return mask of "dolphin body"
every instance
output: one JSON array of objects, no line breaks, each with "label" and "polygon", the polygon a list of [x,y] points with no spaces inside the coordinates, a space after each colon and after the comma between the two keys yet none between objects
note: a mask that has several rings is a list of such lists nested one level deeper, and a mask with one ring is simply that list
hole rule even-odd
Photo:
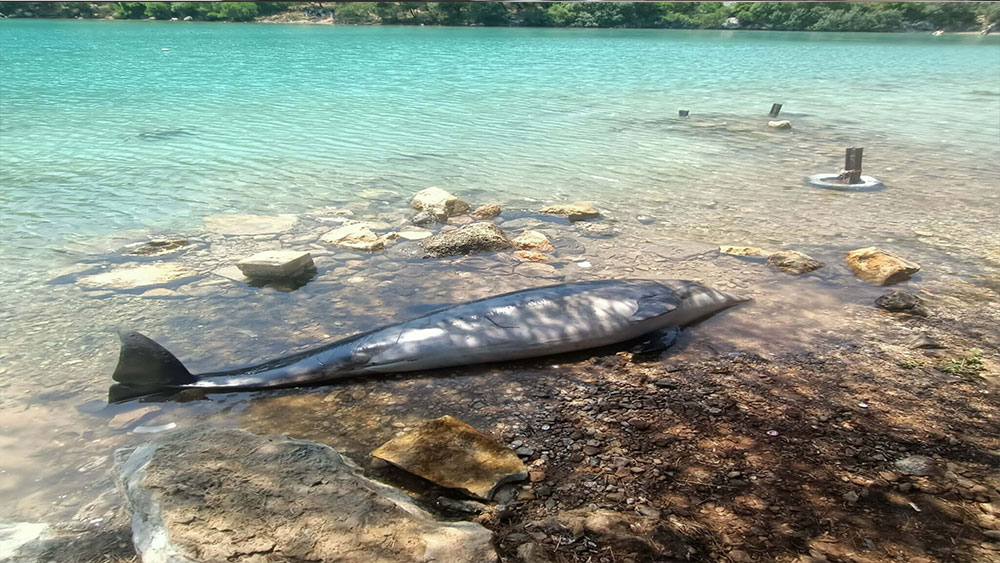
[{"label": "dolphin body", "polygon": [[416,319],[358,334],[320,347],[248,367],[227,371],[193,375],[171,352],[137,332],[123,332],[120,356],[109,391],[109,402],[117,402],[152,394],[194,388],[209,391],[249,390],[315,384],[352,376],[412,371],[527,358],[569,352],[628,341],[664,329],[689,325],[745,301],[691,281],[606,280],[562,284],[513,292],[444,308]]}]

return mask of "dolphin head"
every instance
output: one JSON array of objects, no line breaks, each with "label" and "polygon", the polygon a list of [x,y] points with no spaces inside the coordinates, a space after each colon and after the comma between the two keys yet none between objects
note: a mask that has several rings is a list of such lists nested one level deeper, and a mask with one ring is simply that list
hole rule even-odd
[{"label": "dolphin head", "polygon": [[684,280],[667,280],[659,282],[670,289],[681,302],[675,313],[676,324],[681,326],[693,324],[731,307],[750,301],[750,298],[736,296],[722,292],[696,282]]}]

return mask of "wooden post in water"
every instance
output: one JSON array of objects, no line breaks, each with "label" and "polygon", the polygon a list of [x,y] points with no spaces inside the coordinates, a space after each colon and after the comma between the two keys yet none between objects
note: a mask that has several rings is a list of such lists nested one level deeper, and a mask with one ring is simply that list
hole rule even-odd
[{"label": "wooden post in water", "polygon": [[777,117],[781,111],[782,105],[782,104],[777,103],[773,103],[771,107],[769,115],[771,117]]},{"label": "wooden post in water", "polygon": [[852,147],[846,149],[845,166],[844,178],[848,184],[854,184],[861,183],[862,161],[863,147]]},{"label": "wooden post in water", "polygon": [[689,115],[689,110],[679,110],[678,114],[680,118],[681,117],[688,117]]}]

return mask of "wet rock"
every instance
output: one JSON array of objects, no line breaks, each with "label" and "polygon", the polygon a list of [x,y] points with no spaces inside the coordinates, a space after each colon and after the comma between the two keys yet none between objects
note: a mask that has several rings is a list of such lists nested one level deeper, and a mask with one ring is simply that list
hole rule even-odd
[{"label": "wet rock", "polygon": [[376,235],[365,223],[353,223],[341,227],[328,232],[321,237],[320,242],[327,244],[356,250],[369,251],[374,251],[381,250],[385,245],[385,239]]},{"label": "wet rock", "polygon": [[811,272],[824,266],[823,263],[803,253],[795,251],[784,251],[774,253],[768,256],[767,264],[789,274],[799,275]]},{"label": "wet rock", "polygon": [[524,480],[528,477],[527,469],[515,453],[492,438],[479,432],[474,428],[450,416],[446,416],[430,421],[389,441],[372,452],[373,456],[447,488],[453,488],[480,499],[490,500],[498,487],[508,483]]},{"label": "wet rock", "polygon": [[549,258],[545,253],[528,250],[519,250],[514,252],[514,257],[519,260],[525,262],[546,262]]},{"label": "wet rock", "polygon": [[436,187],[431,187],[416,193],[411,201],[411,207],[419,211],[427,212],[433,216],[439,221],[444,222],[450,217],[460,215],[467,212],[470,208],[469,204],[444,190]]},{"label": "wet rock", "polygon": [[499,205],[493,204],[485,204],[475,209],[471,214],[475,219],[486,220],[491,219],[499,215],[502,209]]},{"label": "wet rock", "polygon": [[526,250],[548,252],[553,251],[554,247],[543,233],[533,230],[527,230],[510,240],[514,247],[521,250]]},{"label": "wet rock", "polygon": [[427,212],[419,212],[412,217],[410,221],[414,225],[423,227],[432,225],[438,222],[436,218],[431,213]]},{"label": "wet rock", "polygon": [[906,281],[921,269],[919,265],[875,247],[869,247],[851,251],[846,254],[847,265],[858,278],[875,285],[889,285]]},{"label": "wet rock", "polygon": [[939,473],[939,467],[936,461],[932,458],[920,455],[911,455],[898,460],[894,464],[896,468],[904,474],[916,476],[929,476]]},{"label": "wet rock", "polygon": [[719,251],[724,254],[743,257],[766,257],[774,254],[774,252],[756,247],[742,246],[720,246]]},{"label": "wet rock", "polygon": [[918,295],[912,293],[900,291],[894,291],[876,298],[875,305],[879,308],[894,312],[901,312],[921,316],[929,316],[929,310]]},{"label": "wet rock", "polygon": [[168,254],[188,246],[192,243],[186,239],[159,239],[149,241],[132,249],[129,253],[134,255],[149,256],[158,256]]},{"label": "wet rock", "polygon": [[196,277],[197,273],[178,262],[158,262],[136,266],[128,266],[116,268],[108,272],[79,278],[78,283],[83,286],[93,288],[121,289],[128,290],[163,285],[185,279]]},{"label": "wet rock", "polygon": [[788,120],[773,120],[768,122],[768,127],[774,129],[791,129],[793,124]]},{"label": "wet rock", "polygon": [[616,236],[620,231],[610,225],[603,223],[581,222],[576,224],[576,229],[582,233],[590,236],[606,238]]},{"label": "wet rock", "polygon": [[297,216],[291,215],[268,216],[225,214],[205,217],[204,224],[206,230],[218,234],[236,236],[244,236],[279,233],[291,230],[298,220]]},{"label": "wet rock", "polygon": [[549,205],[539,210],[542,213],[556,215],[565,216],[571,221],[579,221],[587,219],[600,217],[600,213],[595,209],[589,201],[579,201],[568,204],[559,204]]},{"label": "wet rock", "polygon": [[480,222],[465,226],[424,239],[421,244],[427,257],[443,257],[501,250],[512,247],[511,242],[501,228],[492,223]]},{"label": "wet rock", "polygon": [[286,279],[300,276],[308,270],[316,269],[310,252],[287,250],[271,250],[255,254],[238,262],[237,266],[246,277],[261,279]]},{"label": "wet rock", "polygon": [[498,559],[490,543],[491,533],[477,523],[437,521],[401,491],[365,477],[357,466],[325,445],[278,436],[259,436],[237,430],[200,428],[171,433],[154,442],[116,452],[117,484],[132,513],[133,541],[142,561],[214,561],[255,562],[261,560],[371,562],[375,553],[380,561],[473,563]]},{"label": "wet rock", "polygon": [[184,21],[186,22],[193,21],[193,17],[189,15],[184,17],[183,20]]}]

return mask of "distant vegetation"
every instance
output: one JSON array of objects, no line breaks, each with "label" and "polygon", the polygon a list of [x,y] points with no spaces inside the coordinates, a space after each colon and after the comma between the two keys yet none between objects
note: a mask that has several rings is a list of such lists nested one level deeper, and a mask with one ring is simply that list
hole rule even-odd
[{"label": "distant vegetation", "polygon": [[371,24],[485,26],[644,28],[795,30],[816,31],[909,31],[918,30],[975,31],[1000,20],[1000,3],[920,2],[843,3],[786,2],[778,3],[730,2],[548,3],[344,2],[107,2],[94,3],[72,2],[0,2],[0,13],[13,17],[148,19],[167,20],[174,18],[210,21],[301,20],[322,20],[345,24]]}]

